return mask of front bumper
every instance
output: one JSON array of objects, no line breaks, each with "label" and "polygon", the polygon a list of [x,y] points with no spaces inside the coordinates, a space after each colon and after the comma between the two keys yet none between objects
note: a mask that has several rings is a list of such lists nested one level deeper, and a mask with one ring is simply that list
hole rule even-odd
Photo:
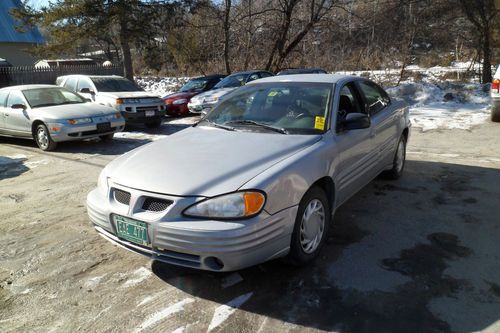
[{"label": "front bumper", "polygon": [[188,115],[190,111],[188,108],[187,103],[183,104],[170,104],[166,105],[166,114],[172,116],[179,116]]},{"label": "front bumper", "polygon": [[55,131],[50,130],[50,134],[53,141],[57,142],[70,141],[80,140],[92,138],[110,134],[122,131],[124,129],[125,123],[123,118],[110,122],[110,127],[109,131],[98,131],[96,123],[85,124],[81,125],[66,125],[62,126],[60,131],[55,132]]},{"label": "front bumper", "polygon": [[[181,213],[184,208],[202,198],[165,196],[112,185],[121,189],[125,189],[131,193],[130,207],[115,202],[111,189],[106,197],[96,189],[88,194],[87,201],[88,215],[95,228],[101,236],[115,244],[137,253],[145,255],[153,259],[176,265],[212,271],[234,271],[286,255],[288,253],[297,210],[297,205],[270,216],[264,211],[259,215],[248,220],[230,221],[216,221],[184,218]],[[148,223],[148,235],[151,242],[151,247],[138,245],[117,237],[115,224],[112,217],[113,213]],[[173,200],[172,204],[163,213],[151,213],[142,211],[136,206],[145,200],[140,198],[153,196]]]},{"label": "front bumper", "polygon": [[118,108],[122,115],[125,119],[126,123],[132,123],[141,124],[153,122],[157,121],[165,116],[166,112],[166,108],[164,104],[154,105],[145,105],[125,104],[121,104]]}]

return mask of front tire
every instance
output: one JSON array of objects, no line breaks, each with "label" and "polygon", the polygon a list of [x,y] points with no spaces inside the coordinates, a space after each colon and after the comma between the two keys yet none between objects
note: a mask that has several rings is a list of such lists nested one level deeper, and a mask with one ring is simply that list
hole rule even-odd
[{"label": "front tire", "polygon": [[316,258],[324,244],[328,231],[331,220],[331,212],[328,200],[324,191],[319,187],[315,186],[308,190],[300,202],[293,231],[289,254],[286,259],[290,263],[296,265],[304,265],[310,262]]},{"label": "front tire", "polygon": [[39,124],[36,129],[34,136],[34,138],[39,148],[44,151],[50,151],[55,150],[56,146],[57,148],[57,143],[53,141],[51,137],[47,127],[43,124]]},{"label": "front tire", "polygon": [[382,175],[385,178],[391,180],[397,180],[402,176],[405,164],[406,158],[406,139],[405,135],[402,135],[398,143],[397,149],[394,158],[393,163],[393,167],[389,170],[383,172]]},{"label": "front tire", "polygon": [[492,106],[491,115],[491,120],[494,122],[500,122],[500,107],[495,108],[493,107]]}]

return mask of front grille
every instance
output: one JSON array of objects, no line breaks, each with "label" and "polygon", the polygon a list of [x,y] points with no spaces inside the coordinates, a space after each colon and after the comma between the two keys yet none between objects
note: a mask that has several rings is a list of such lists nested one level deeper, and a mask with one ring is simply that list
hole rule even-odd
[{"label": "front grille", "polygon": [[172,204],[172,201],[155,198],[149,197],[147,197],[144,201],[142,207],[142,209],[146,211],[159,212],[166,210],[168,206]]},{"label": "front grille", "polygon": [[136,111],[157,111],[158,109],[158,107],[156,106],[138,106],[137,108],[136,106]]},{"label": "front grille", "polygon": [[108,131],[104,132],[100,132],[96,130],[80,132],[72,133],[68,133],[68,136],[75,137],[85,136],[90,135],[100,134],[108,132],[115,131],[116,129],[116,127],[111,127]]},{"label": "front grille", "polygon": [[131,196],[132,195],[128,192],[117,189],[114,189],[113,194],[114,192],[114,197],[116,201],[125,205],[129,205]]}]

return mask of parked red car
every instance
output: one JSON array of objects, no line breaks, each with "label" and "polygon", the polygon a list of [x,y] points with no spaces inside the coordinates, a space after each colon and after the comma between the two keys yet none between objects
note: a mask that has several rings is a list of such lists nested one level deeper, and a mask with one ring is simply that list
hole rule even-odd
[{"label": "parked red car", "polygon": [[167,115],[174,116],[181,116],[189,114],[189,110],[187,105],[191,98],[196,95],[211,89],[221,80],[225,77],[225,75],[216,74],[207,76],[194,78],[188,81],[179,91],[179,92],[162,97],[166,105],[166,111]]}]

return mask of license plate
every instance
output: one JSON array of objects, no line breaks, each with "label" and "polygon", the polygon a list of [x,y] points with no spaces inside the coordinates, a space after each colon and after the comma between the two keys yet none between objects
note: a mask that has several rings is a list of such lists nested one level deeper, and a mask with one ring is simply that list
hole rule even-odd
[{"label": "license plate", "polygon": [[97,124],[97,132],[107,132],[111,130],[111,126],[109,122],[105,122],[107,123],[101,123]]},{"label": "license plate", "polygon": [[143,222],[117,215],[113,215],[116,227],[117,235],[118,237],[137,244],[145,246],[149,246],[150,245],[147,228],[148,228],[148,224]]},{"label": "license plate", "polygon": [[145,111],[145,115],[146,117],[155,116],[155,111]]}]

